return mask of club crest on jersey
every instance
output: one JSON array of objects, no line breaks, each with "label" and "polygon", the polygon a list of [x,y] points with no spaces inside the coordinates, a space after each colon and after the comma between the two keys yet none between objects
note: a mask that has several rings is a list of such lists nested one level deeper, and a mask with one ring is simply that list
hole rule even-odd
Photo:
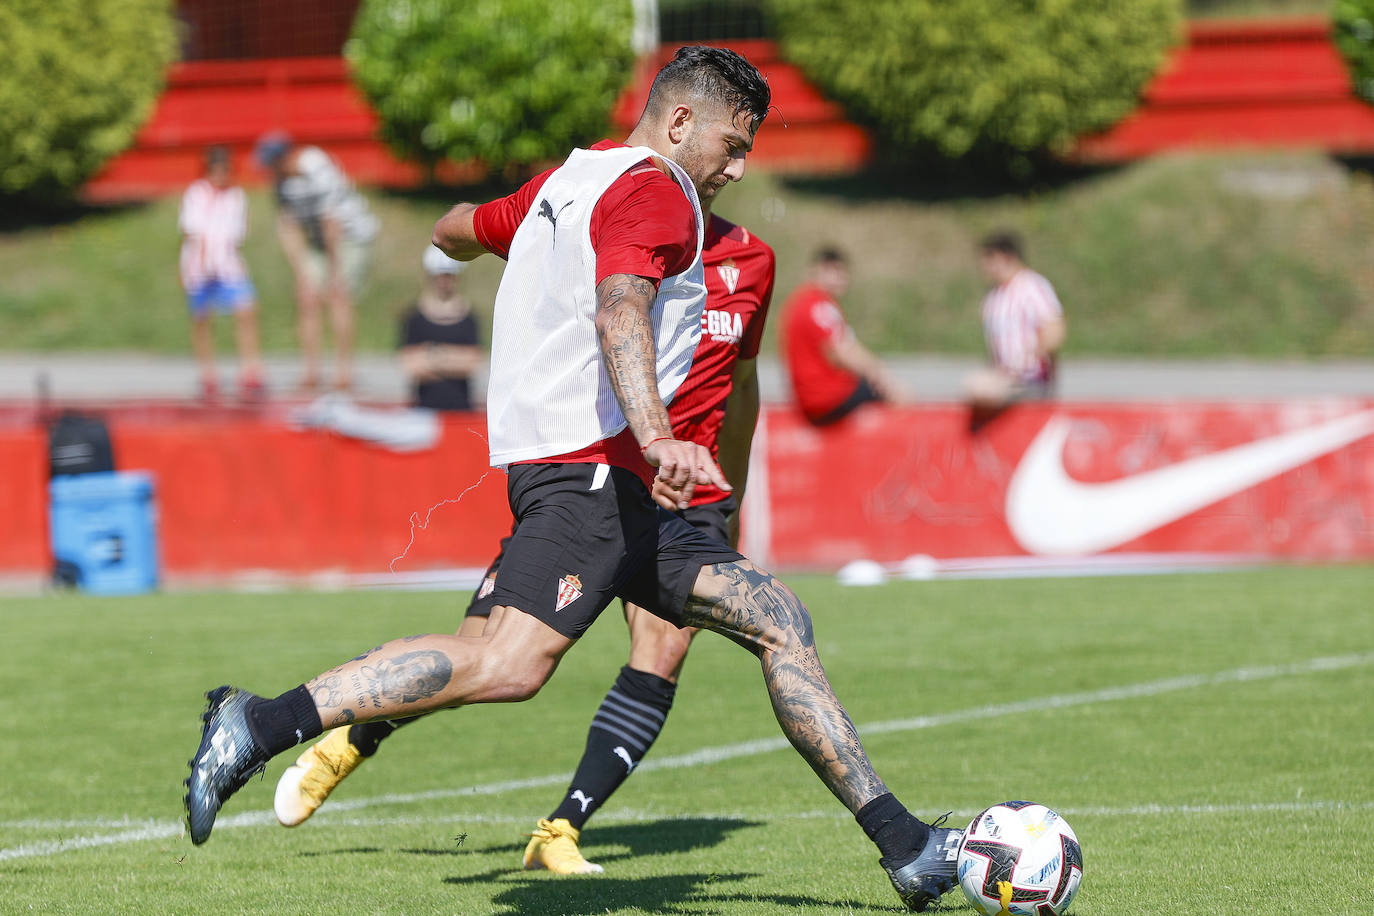
[{"label": "club crest on jersey", "polygon": [[582,595],[582,584],[578,575],[570,574],[560,578],[558,585],[557,599],[555,611],[560,611]]},{"label": "club crest on jersey", "polygon": [[731,294],[735,293],[740,276],[740,271],[731,259],[716,267],[719,277]]},{"label": "club crest on jersey", "polygon": [[478,590],[477,597],[479,600],[487,597],[493,592],[496,579],[496,574],[489,574],[483,580]]}]

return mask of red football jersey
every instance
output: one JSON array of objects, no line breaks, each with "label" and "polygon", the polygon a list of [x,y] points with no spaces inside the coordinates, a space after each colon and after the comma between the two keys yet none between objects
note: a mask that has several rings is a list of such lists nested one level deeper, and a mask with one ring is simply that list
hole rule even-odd
[{"label": "red football jersey", "polygon": [[794,395],[803,413],[812,418],[823,416],[841,405],[852,395],[859,383],[859,376],[830,362],[823,352],[824,344],[838,342],[853,333],[831,294],[814,285],[806,284],[796,289],[784,309],[783,348]]},{"label": "red football jersey", "polygon": [[[702,335],[689,373],[668,410],[676,437],[708,446],[714,459],[719,451],[719,434],[737,360],[757,358],[773,289],[775,260],[773,249],[746,229],[712,214],[706,229],[703,256],[707,297],[702,319]],[[720,502],[731,494],[709,486],[696,489],[691,504],[698,505]]]},{"label": "red football jersey", "polygon": [[[597,283],[613,274],[639,275],[657,280],[688,270],[695,255],[695,217],[691,205],[669,177],[647,161],[623,174],[607,189],[593,209],[590,226],[591,239],[597,255]],[[480,205],[473,214],[474,228],[479,242],[494,254],[506,259],[513,236],[536,199],[544,183],[556,169],[550,169],[531,179],[511,195]],[[605,139],[590,147],[593,151],[621,147],[626,145]]]}]

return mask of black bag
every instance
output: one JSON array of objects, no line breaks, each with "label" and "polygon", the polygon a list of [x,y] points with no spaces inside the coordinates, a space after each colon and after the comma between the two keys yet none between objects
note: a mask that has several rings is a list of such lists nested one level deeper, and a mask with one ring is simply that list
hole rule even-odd
[{"label": "black bag", "polygon": [[71,412],[61,414],[52,425],[49,432],[50,476],[82,474],[94,472],[113,471],[115,466],[109,431],[104,421],[98,418]]}]

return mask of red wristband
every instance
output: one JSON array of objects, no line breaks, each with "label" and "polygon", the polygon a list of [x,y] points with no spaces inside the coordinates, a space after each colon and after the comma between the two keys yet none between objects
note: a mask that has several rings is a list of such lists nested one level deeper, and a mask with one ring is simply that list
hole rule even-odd
[{"label": "red wristband", "polygon": [[661,436],[653,439],[640,448],[641,454],[644,457],[648,448],[658,441],[672,441],[672,437],[668,436]]}]

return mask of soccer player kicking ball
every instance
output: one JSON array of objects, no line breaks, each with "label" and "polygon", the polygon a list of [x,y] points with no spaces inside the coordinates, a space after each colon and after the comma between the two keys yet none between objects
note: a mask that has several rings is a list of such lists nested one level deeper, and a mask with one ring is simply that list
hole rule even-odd
[{"label": "soccer player kicking ball", "polygon": [[[735,488],[730,492],[708,485],[698,486],[681,518],[722,544],[735,543],[737,499],[742,499],[759,402],[756,360],[774,287],[774,255],[771,248],[747,230],[710,213],[713,200],[703,198],[702,211],[707,223],[702,257],[707,294],[701,337],[689,372],[667,412],[677,439],[705,444]],[[631,637],[630,658],[599,707],[588,734],[585,752],[562,802],[547,818],[540,820],[524,855],[524,867],[570,874],[602,872],[601,867],[584,859],[578,847],[581,829],[638,765],[663,729],[695,628],[680,628],[633,604],[624,606]],[[277,819],[286,826],[297,826],[312,815],[338,785],[396,729],[417,718],[393,721],[378,721],[332,730],[280,776],[274,803]],[[552,169],[528,184],[519,194],[476,211],[495,226],[482,232],[486,238],[511,236]],[[470,605],[459,635],[480,636],[491,619],[494,587],[501,560],[498,556]]]},{"label": "soccer player kicking ball", "polygon": [[458,204],[436,224],[435,243],[452,257],[469,260],[489,250],[509,259],[495,303],[488,422],[492,464],[508,469],[508,497],[516,523],[492,589],[493,617],[480,637],[434,634],[394,640],[356,657],[271,700],[228,686],[209,691],[202,740],[192,760],[186,802],[192,842],[206,842],[222,804],[274,756],[333,727],[415,716],[438,708],[529,699],[546,682],[563,655],[616,595],[673,623],[718,631],[757,655],[776,717],[788,739],[879,847],[882,864],[905,905],[919,912],[953,886],[959,831],[925,824],[909,813],[875,773],[820,664],[808,611],[783,583],[655,503],[687,507],[698,483],[730,488],[705,447],[675,438],[665,405],[686,377],[699,337],[705,292],[700,257],[705,228],[698,201],[743,175],[746,156],[769,105],[769,88],[749,62],[729,50],[684,47],[659,73],[628,146],[576,151],[539,188],[513,235],[491,239],[476,205]]}]

